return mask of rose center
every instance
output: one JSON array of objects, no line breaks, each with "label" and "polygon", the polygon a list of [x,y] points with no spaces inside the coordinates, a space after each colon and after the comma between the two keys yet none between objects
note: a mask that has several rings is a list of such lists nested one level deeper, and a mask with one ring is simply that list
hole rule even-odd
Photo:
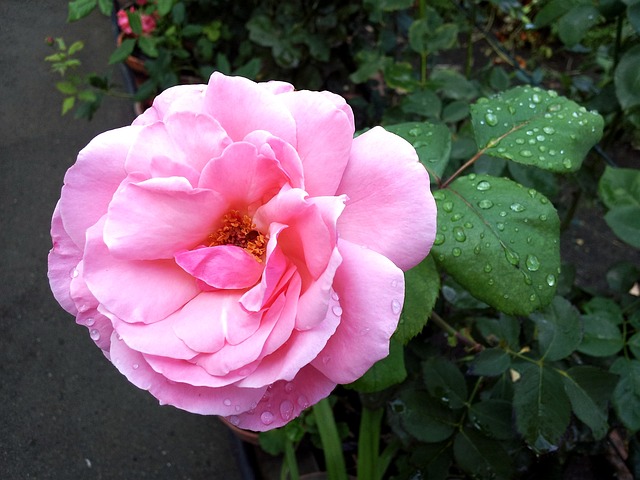
[{"label": "rose center", "polygon": [[264,256],[268,239],[265,235],[258,231],[256,226],[248,215],[242,215],[236,210],[232,210],[223,216],[221,228],[208,236],[209,246],[234,245],[242,248],[255,257],[261,263]]}]

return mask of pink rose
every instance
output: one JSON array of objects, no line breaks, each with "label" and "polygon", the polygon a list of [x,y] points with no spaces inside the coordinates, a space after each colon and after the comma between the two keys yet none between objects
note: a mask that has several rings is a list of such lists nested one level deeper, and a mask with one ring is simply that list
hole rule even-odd
[{"label": "pink rose", "polygon": [[[133,35],[132,29],[130,25],[128,13],[124,10],[119,10],[116,15],[117,21],[118,26],[122,32],[128,35]],[[147,34],[151,33],[156,27],[156,20],[154,16],[146,14],[141,14],[140,16],[142,28],[142,33]],[[135,11],[133,7],[130,7],[129,12],[134,13]]]},{"label": "pink rose", "polygon": [[291,85],[279,82],[256,84],[250,80],[213,73],[208,85],[177,86],[166,91],[132,125],[103,133],[90,142],[66,174],[60,200],[53,215],[49,275],[54,296],[87,330],[108,359],[135,385],[149,391],[161,401],[195,413],[220,415],[242,428],[265,430],[281,426],[341,385],[356,380],[389,351],[389,339],[396,329],[404,297],[404,271],[419,263],[428,253],[435,235],[436,210],[427,175],[411,144],[377,126],[354,139],[354,121],[351,109],[341,97],[327,92],[294,91]]}]

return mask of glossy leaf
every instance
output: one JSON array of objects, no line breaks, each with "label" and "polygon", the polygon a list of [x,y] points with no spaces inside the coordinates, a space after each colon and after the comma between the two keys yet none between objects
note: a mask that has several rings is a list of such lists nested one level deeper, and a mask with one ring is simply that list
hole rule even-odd
[{"label": "glossy leaf", "polygon": [[581,325],[578,311],[565,299],[561,297],[555,297],[550,305],[543,310],[530,315],[531,320],[535,322],[537,331],[537,338],[539,345],[539,349],[543,359],[551,361],[559,360],[568,356],[579,346],[582,338]]},{"label": "glossy leaf", "polygon": [[442,106],[442,103],[438,96],[432,90],[419,90],[404,97],[401,103],[401,108],[404,113],[412,113],[420,115],[424,117],[429,117],[434,118],[439,117]]},{"label": "glossy leaf", "polygon": [[607,224],[621,240],[636,248],[640,248],[640,207],[636,206],[623,206],[612,209],[606,213],[604,218]]},{"label": "glossy leaf", "polygon": [[489,155],[508,159],[520,163],[558,172],[570,172],[579,169],[584,158],[591,147],[601,138],[603,130],[603,118],[596,113],[588,111],[574,102],[558,95],[553,91],[546,91],[536,87],[520,86],[490,98],[483,98],[471,106],[472,121],[478,147]]},{"label": "glossy leaf", "polygon": [[640,361],[621,358],[612,365],[611,372],[620,375],[620,379],[613,392],[612,397],[612,403],[619,418],[627,428],[633,431],[640,430]]},{"label": "glossy leaf", "polygon": [[604,204],[610,209],[625,206],[636,206],[640,207],[640,171],[636,169],[614,168],[607,166],[599,181],[598,188],[599,195]]},{"label": "glossy leaf", "polygon": [[423,363],[423,378],[429,392],[432,396],[453,409],[462,408],[467,400],[468,393],[466,383],[464,376],[456,365],[441,357],[433,357]]},{"label": "glossy leaf", "polygon": [[472,429],[463,429],[456,437],[454,441],[454,457],[461,468],[475,478],[486,479],[510,479],[513,475],[513,469],[510,457],[500,442],[486,438]]},{"label": "glossy leaf", "polygon": [[405,300],[399,323],[393,338],[404,344],[420,333],[428,321],[430,314],[439,294],[440,284],[440,278],[432,257],[428,257],[422,262],[405,273]]},{"label": "glossy leaf", "polygon": [[503,440],[507,440],[515,437],[515,432],[512,420],[512,403],[507,401],[498,399],[488,399],[473,404],[469,410],[469,417],[474,427],[483,434],[492,438]]},{"label": "glossy leaf", "polygon": [[450,437],[455,430],[456,421],[451,410],[447,409],[434,399],[426,391],[410,390],[404,390],[396,400],[392,401],[392,409],[399,418],[402,426],[407,432],[418,440],[429,443],[440,442]]},{"label": "glossy leaf", "polygon": [[640,45],[636,45],[625,53],[620,60],[615,70],[614,77],[614,81],[616,89],[616,94],[623,109],[627,109],[640,104]]},{"label": "glossy leaf", "polygon": [[529,363],[519,365],[518,370],[521,376],[514,386],[514,396],[513,403],[515,412],[517,429],[533,449],[541,453],[555,450],[561,438],[569,424],[571,408],[568,398],[564,390],[563,382],[559,374],[547,367]]},{"label": "glossy leaf", "polygon": [[608,430],[608,421],[607,402],[617,381],[617,376],[593,366],[577,366],[568,370],[563,378],[565,391],[571,403],[574,414],[592,430],[594,436],[597,440],[604,438]]},{"label": "glossy leaf", "polygon": [[640,332],[636,332],[628,341],[627,344],[629,348],[629,349],[636,358],[640,360]]},{"label": "glossy leaf", "polygon": [[618,326],[610,320],[606,314],[597,313],[582,315],[583,331],[583,340],[578,349],[581,352],[592,356],[603,357],[614,355],[622,349],[624,344],[622,334]]},{"label": "glossy leaf", "polygon": [[559,37],[565,45],[572,47],[580,42],[591,28],[598,23],[600,15],[598,10],[593,5],[577,5],[559,19],[556,25]]},{"label": "glossy leaf", "polygon": [[417,152],[421,163],[425,166],[431,178],[432,182],[441,177],[448,163],[451,150],[451,134],[448,128],[444,125],[425,122],[410,122],[400,124],[385,126],[387,130],[398,135],[406,140],[413,145]]},{"label": "glossy leaf", "polygon": [[477,298],[505,313],[525,315],[550,303],[554,296],[560,264],[559,249],[559,219],[554,208],[546,198],[533,189],[527,189],[507,179],[472,174],[457,179],[446,188],[434,193],[438,209],[438,229],[433,250],[436,261],[460,284]]},{"label": "glossy leaf", "polygon": [[91,12],[97,5],[98,0],[71,0],[68,4],[68,13],[67,22],[73,22],[83,18],[90,14]]},{"label": "glossy leaf", "polygon": [[511,365],[511,360],[509,354],[500,348],[492,348],[484,350],[475,356],[470,368],[470,374],[481,376],[495,376],[500,375],[506,371]]}]

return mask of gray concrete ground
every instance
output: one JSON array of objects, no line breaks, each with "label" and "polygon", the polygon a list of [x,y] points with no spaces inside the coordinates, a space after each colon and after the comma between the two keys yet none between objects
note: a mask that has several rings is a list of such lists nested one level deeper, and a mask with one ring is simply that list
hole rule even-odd
[{"label": "gray concrete ground", "polygon": [[77,152],[100,132],[130,123],[133,117],[130,104],[121,100],[108,100],[92,122],[60,116],[61,96],[52,86],[57,79],[42,59],[52,51],[44,42],[46,35],[62,36],[69,41],[83,39],[87,45],[81,57],[89,69],[104,70],[114,41],[109,20],[97,14],[77,24],[66,25],[66,0],[0,0],[0,54],[0,478],[4,480],[23,479],[243,479],[237,446],[226,428],[215,418],[192,415],[170,407],[160,407],[155,399],[127,382],[93,344],[85,328],[76,325],[73,318],[61,309],[51,295],[46,276],[46,257],[50,247],[49,224],[66,169],[74,162]]}]

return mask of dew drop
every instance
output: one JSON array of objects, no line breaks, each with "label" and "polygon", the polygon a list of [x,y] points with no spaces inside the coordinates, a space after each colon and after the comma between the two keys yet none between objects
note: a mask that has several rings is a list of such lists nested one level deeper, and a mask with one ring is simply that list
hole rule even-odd
[{"label": "dew drop", "polygon": [[336,316],[340,317],[342,314],[342,309],[341,307],[336,305],[332,307],[332,311]]},{"label": "dew drop", "polygon": [[542,142],[546,140],[546,137],[545,136],[540,134],[536,136],[536,140]]},{"label": "dew drop", "polygon": [[398,284],[398,281],[394,279],[394,280],[391,281],[391,286],[392,288],[396,288]]},{"label": "dew drop", "polygon": [[476,187],[477,190],[482,191],[486,191],[490,189],[491,188],[491,184],[487,181],[483,181],[485,180],[481,181],[480,181]]},{"label": "dew drop", "polygon": [[532,101],[537,104],[541,102],[541,100],[540,96],[536,93],[534,93],[531,98]]},{"label": "dew drop", "polygon": [[477,175],[474,173],[472,173],[467,176],[469,177],[467,177],[469,181],[471,181],[475,180],[475,179]]},{"label": "dew drop", "polygon": [[82,313],[86,312],[89,308],[86,304],[82,304],[78,309],[79,312]]},{"label": "dew drop", "polygon": [[511,203],[510,209],[515,212],[521,212],[525,210],[525,208],[522,204],[518,203],[513,203],[512,205]]},{"label": "dew drop", "polygon": [[480,200],[477,204],[481,209],[489,209],[493,206],[493,202],[491,200],[487,199],[482,199],[484,200]]},{"label": "dew drop", "polygon": [[460,256],[462,252],[460,248],[456,247],[452,249],[452,254],[454,257],[458,257]]},{"label": "dew drop", "polygon": [[570,159],[566,158],[562,161],[563,165],[566,169],[571,169],[572,167],[572,163]]},{"label": "dew drop", "polygon": [[525,139],[521,138],[516,138],[515,143],[521,145],[525,144]]},{"label": "dew drop", "polygon": [[523,277],[524,277],[524,281],[526,285],[530,285],[532,284],[532,280],[529,274],[524,271],[522,271]]},{"label": "dew drop", "polygon": [[135,363],[132,366],[133,369],[136,370],[139,368],[139,364]]},{"label": "dew drop", "polygon": [[272,413],[268,411],[264,411],[261,415],[260,418],[263,424],[265,425],[269,425],[274,422],[274,417]]},{"label": "dew drop", "polygon": [[539,219],[542,221],[546,221],[548,217],[546,216],[548,215],[542,214],[539,217]]},{"label": "dew drop", "polygon": [[521,152],[520,150],[520,155],[527,158],[532,156],[533,155],[531,151],[529,150],[522,150]]},{"label": "dew drop", "polygon": [[443,203],[442,207],[444,211],[450,213],[453,209],[453,202],[449,201]]},{"label": "dew drop", "polygon": [[237,426],[239,425],[240,421],[239,417],[235,415],[233,415],[228,417],[227,418],[227,419],[232,425]]},{"label": "dew drop", "polygon": [[99,340],[101,336],[100,332],[96,329],[91,329],[90,332],[90,338],[95,341],[97,341]]},{"label": "dew drop", "polygon": [[85,320],[85,325],[89,326],[93,326],[95,323],[95,319],[92,317],[90,317]]},{"label": "dew drop", "polygon": [[479,244],[474,247],[474,254],[478,255],[481,251],[481,247],[480,244]]},{"label": "dew drop", "polygon": [[339,301],[339,294],[338,296],[337,292],[333,291],[331,294],[331,298],[335,301]]},{"label": "dew drop", "polygon": [[488,281],[488,285],[492,286],[493,284],[494,286],[495,281],[494,283],[494,279],[489,279]]},{"label": "dew drop", "polygon": [[549,286],[552,287],[556,284],[556,279],[555,275],[551,274],[550,274],[546,277],[546,281]]},{"label": "dew drop", "polygon": [[411,136],[417,137],[418,136],[422,133],[420,128],[413,128],[409,130],[408,134]]},{"label": "dew drop", "polygon": [[497,116],[491,113],[487,113],[485,116],[485,120],[486,122],[489,126],[493,126],[497,125],[498,121],[498,120]]},{"label": "dew drop", "polygon": [[440,245],[444,243],[446,239],[444,235],[440,233],[435,234],[434,245]]},{"label": "dew drop", "polygon": [[445,198],[445,194],[441,191],[437,191],[433,193],[433,196],[435,200],[442,200]]},{"label": "dew drop", "polygon": [[505,257],[508,262],[513,265],[516,266],[518,265],[520,261],[519,256],[517,253],[509,249],[505,249]]},{"label": "dew drop", "polygon": [[540,269],[540,263],[538,258],[534,255],[528,255],[525,261],[526,266],[528,270],[534,272]]},{"label": "dew drop", "polygon": [[223,402],[224,405],[227,406],[231,406],[232,403],[230,399],[225,399]]},{"label": "dew drop", "polygon": [[535,302],[537,297],[536,296],[535,294],[531,294],[529,298],[529,299],[531,302]]},{"label": "dew drop", "polygon": [[455,213],[457,214],[452,215],[451,220],[453,221],[457,221],[461,219],[463,215],[459,213]]},{"label": "dew drop", "polygon": [[286,421],[287,421],[291,418],[294,408],[294,406],[292,402],[288,400],[284,400],[280,405],[279,409],[281,418]]},{"label": "dew drop", "polygon": [[473,228],[473,224],[469,222],[465,222],[464,225],[465,228],[469,229]]},{"label": "dew drop", "polygon": [[555,133],[555,129],[553,127],[549,126],[545,126],[544,128],[543,126],[543,132],[549,135],[551,135]]},{"label": "dew drop", "polygon": [[302,395],[300,395],[297,400],[298,407],[299,406],[303,408],[307,408],[309,406],[309,402],[306,396]]},{"label": "dew drop", "polygon": [[504,223],[500,222],[499,222],[496,224],[496,228],[500,231],[504,231],[505,227]]},{"label": "dew drop", "polygon": [[72,278],[73,279],[78,277],[79,273],[79,272],[77,268],[73,268],[70,272],[70,278]]},{"label": "dew drop", "polygon": [[461,227],[454,227],[453,232],[454,237],[456,241],[460,242],[464,242],[466,239],[466,235],[463,228]]},{"label": "dew drop", "polygon": [[396,314],[400,313],[401,309],[401,303],[397,299],[393,299],[391,303],[391,308],[393,313]]},{"label": "dew drop", "polygon": [[505,217],[507,216],[507,212],[505,211],[501,211],[499,214],[500,217]]},{"label": "dew drop", "polygon": [[486,264],[483,269],[485,273],[490,273],[492,270],[492,266],[490,264]]},{"label": "dew drop", "polygon": [[295,385],[291,382],[287,382],[289,383],[286,383],[284,389],[285,387],[285,392],[290,393],[295,389]]}]

